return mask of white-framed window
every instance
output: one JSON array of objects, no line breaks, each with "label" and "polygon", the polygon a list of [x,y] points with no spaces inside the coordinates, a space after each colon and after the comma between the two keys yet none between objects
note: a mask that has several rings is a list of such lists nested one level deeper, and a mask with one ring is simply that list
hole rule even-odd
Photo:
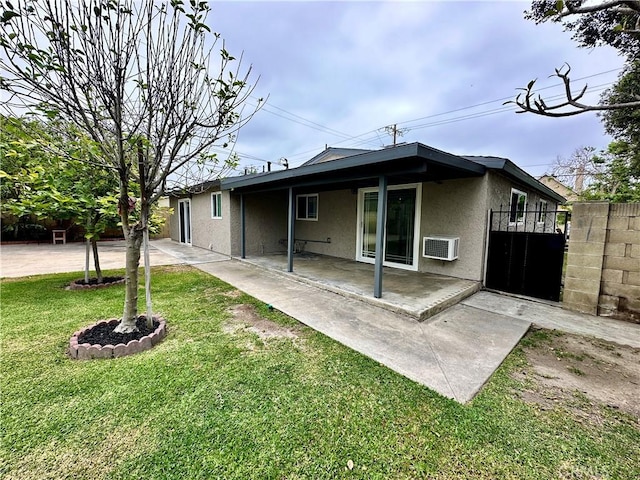
[{"label": "white-framed window", "polygon": [[318,221],[318,194],[306,194],[302,195],[296,195],[296,219],[301,220]]},{"label": "white-framed window", "polygon": [[211,218],[216,219],[222,219],[222,196],[221,192],[213,192],[211,195]]},{"label": "white-framed window", "polygon": [[519,190],[511,188],[511,192],[510,211],[509,222],[513,224],[520,223],[524,223],[525,219],[525,214],[527,202],[527,194]]},{"label": "white-framed window", "polygon": [[539,211],[538,209],[537,216],[537,223],[542,224],[546,223],[546,219],[548,208],[548,202],[545,200],[540,200]]}]

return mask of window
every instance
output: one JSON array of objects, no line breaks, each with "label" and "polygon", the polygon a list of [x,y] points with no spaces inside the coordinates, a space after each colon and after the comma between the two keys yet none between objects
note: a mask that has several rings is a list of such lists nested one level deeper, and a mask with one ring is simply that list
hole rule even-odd
[{"label": "window", "polygon": [[525,218],[525,212],[527,200],[527,194],[521,191],[512,188],[511,192],[510,215],[509,219],[510,223],[523,223]]},{"label": "window", "polygon": [[211,218],[216,219],[222,219],[221,198],[221,192],[215,192],[211,194]]},{"label": "window", "polygon": [[301,220],[307,220],[318,221],[318,194],[308,194],[306,195],[298,195],[296,198],[296,219]]},{"label": "window", "polygon": [[543,224],[545,223],[548,209],[548,205],[546,200],[541,200],[540,203],[539,209],[537,213],[537,222]]}]

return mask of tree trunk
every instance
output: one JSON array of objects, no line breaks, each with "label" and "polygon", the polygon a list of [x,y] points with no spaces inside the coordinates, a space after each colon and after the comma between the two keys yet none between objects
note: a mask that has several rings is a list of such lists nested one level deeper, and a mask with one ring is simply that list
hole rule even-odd
[{"label": "tree trunk", "polygon": [[93,255],[95,271],[96,271],[97,282],[102,284],[103,280],[103,276],[100,265],[98,251],[97,240],[94,238],[92,238],[91,241]]},{"label": "tree trunk", "polygon": [[120,333],[129,333],[137,331],[136,323],[137,317],[138,285],[138,272],[143,235],[143,231],[138,224],[130,228],[128,233],[125,237],[126,243],[125,288],[125,297],[123,317],[120,324],[113,331]]},{"label": "tree trunk", "polygon": [[144,254],[145,282],[146,313],[147,325],[148,328],[152,328],[153,324],[152,299],[151,298],[151,273],[150,266],[149,243],[149,235],[148,222],[143,222],[148,226],[144,230],[143,234]]},{"label": "tree trunk", "polygon": [[90,277],[89,276],[89,266],[90,260],[89,262],[90,254],[90,243],[89,239],[86,239],[85,246],[85,264],[84,277],[85,285],[88,285]]}]

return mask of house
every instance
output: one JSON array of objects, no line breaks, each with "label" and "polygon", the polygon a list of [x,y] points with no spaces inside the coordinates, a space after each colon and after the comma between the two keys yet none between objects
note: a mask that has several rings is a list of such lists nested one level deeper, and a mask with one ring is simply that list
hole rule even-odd
[{"label": "house", "polygon": [[[491,227],[489,211],[502,211],[500,221],[508,230],[519,231],[529,224],[548,232],[555,232],[555,225],[546,217],[564,198],[522,170],[506,158],[458,156],[418,143],[412,143],[376,150],[328,148],[297,168],[233,177],[194,186],[174,195],[170,200],[177,221],[171,221],[171,238],[180,242],[213,250],[231,256],[243,258],[287,252],[289,272],[296,253],[306,252],[374,264],[376,275],[381,277],[383,266],[442,275],[483,282],[486,276],[487,244]],[[379,298],[381,281],[376,280],[374,295]]]},{"label": "house", "polygon": [[558,194],[564,197],[567,203],[573,203],[579,201],[579,197],[577,193],[567,186],[559,181],[557,178],[551,175],[544,175],[538,178],[539,182],[548,187]]}]

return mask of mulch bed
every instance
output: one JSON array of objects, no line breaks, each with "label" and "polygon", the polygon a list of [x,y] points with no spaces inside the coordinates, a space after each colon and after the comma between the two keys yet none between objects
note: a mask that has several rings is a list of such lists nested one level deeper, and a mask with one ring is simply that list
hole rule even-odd
[{"label": "mulch bed", "polygon": [[121,276],[116,276],[112,277],[103,277],[103,282],[98,282],[98,279],[94,277],[90,278],[87,284],[84,279],[74,280],[76,281],[71,282],[67,288],[70,290],[85,289],[90,289],[108,287],[114,285],[122,284],[125,282],[125,278]]},{"label": "mulch bed", "polygon": [[114,332],[114,325],[107,323],[101,323],[86,331],[78,336],[78,344],[87,343],[93,345],[102,345],[100,346],[111,345],[126,344],[132,340],[139,340],[143,337],[152,333],[158,328],[160,324],[158,320],[153,320],[153,326],[151,329],[147,327],[146,316],[139,316],[136,322],[136,325],[139,331],[131,333],[118,333]]}]

